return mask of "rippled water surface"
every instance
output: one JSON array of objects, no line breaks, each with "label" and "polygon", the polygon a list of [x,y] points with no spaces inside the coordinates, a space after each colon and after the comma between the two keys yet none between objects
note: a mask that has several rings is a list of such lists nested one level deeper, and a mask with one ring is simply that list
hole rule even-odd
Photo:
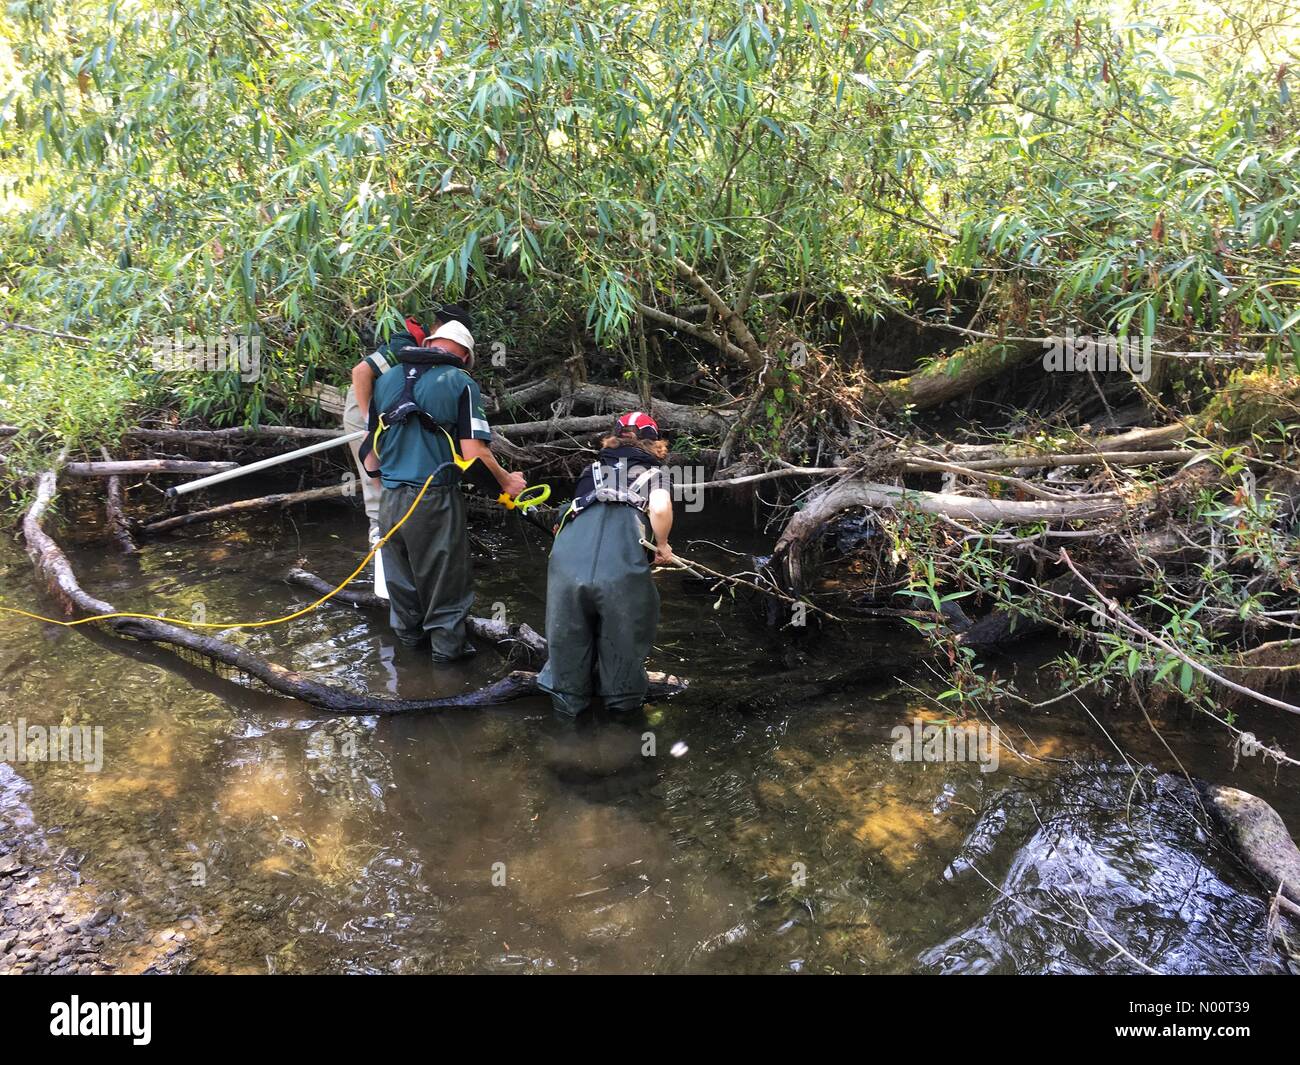
[{"label": "rippled water surface", "polygon": [[[191,971],[590,971],[1242,971],[1275,968],[1259,893],[1218,841],[1198,827],[1185,795],[1154,780],[1177,764],[1144,723],[1117,717],[1098,701],[1001,716],[1007,749],[994,773],[972,763],[900,763],[890,759],[892,727],[938,716],[910,631],[893,624],[865,624],[848,635],[794,638],[771,631],[748,605],[722,601],[678,574],[660,575],[665,611],[653,665],[691,678],[689,692],[632,720],[603,717],[562,728],[539,699],[487,710],[345,720],[241,686],[129,641],[0,619],[0,721],[102,724],[107,755],[100,774],[65,765],[19,765],[34,818],[81,859],[81,874],[117,908],[115,935],[124,942],[178,926],[187,929]],[[281,578],[299,559],[321,576],[341,580],[364,549],[364,522],[356,511],[328,508],[198,530],[153,543],[131,561],[96,547],[93,528],[68,519],[58,532],[88,590],[124,608],[243,620],[282,614],[314,598]],[[380,616],[328,606],[280,628],[234,636],[276,661],[332,682],[419,697],[487,683],[507,666],[487,647],[469,667],[435,674],[422,655],[395,646]],[[501,602],[509,618],[542,627],[545,548],[510,524],[477,527],[479,613]],[[1176,712],[1158,722],[1190,773],[1251,790],[1273,802],[1294,829],[1300,822],[1293,777],[1246,762],[1237,771],[1225,740]],[[673,542],[683,553],[720,568],[731,565],[721,547],[756,550],[762,542],[712,516],[683,518]],[[49,609],[18,546],[0,544],[0,598]],[[998,666],[1032,682],[1047,651],[1030,647]],[[971,829],[992,826],[991,843],[961,850]],[[1251,723],[1261,735],[1295,740],[1269,719]]]}]

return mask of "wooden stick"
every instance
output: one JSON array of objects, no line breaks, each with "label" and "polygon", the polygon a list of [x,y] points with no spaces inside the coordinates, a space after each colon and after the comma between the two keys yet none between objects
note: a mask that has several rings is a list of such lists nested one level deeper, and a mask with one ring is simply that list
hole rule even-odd
[{"label": "wooden stick", "polygon": [[196,430],[140,428],[129,430],[125,435],[126,439],[139,443],[180,445],[189,444],[205,444],[215,446],[262,441],[273,442],[280,439],[292,439],[308,441],[331,439],[340,436],[338,429],[328,429],[292,426],[262,426],[258,427],[240,427],[212,430]]},{"label": "wooden stick", "polygon": [[231,462],[211,462],[188,460],[149,459],[145,460],[128,460],[68,463],[64,469],[70,476],[97,477],[109,477],[123,475],[131,476],[163,473],[168,474],[207,474],[223,472],[236,468],[239,464]]},{"label": "wooden stick", "polygon": [[214,521],[222,518],[253,511],[278,508],[283,509],[297,504],[319,501],[341,497],[357,491],[357,487],[352,482],[342,482],[336,485],[290,493],[280,493],[241,500],[202,510],[154,521],[144,526],[143,531],[149,534],[163,533],[177,528]]},{"label": "wooden stick", "polygon": [[1083,453],[1012,456],[962,461],[958,464],[968,470],[983,470],[1025,467],[1051,468],[1065,466],[1109,465],[1130,466],[1176,463],[1184,463],[1207,453],[1185,449],[1149,451],[1107,451]]},{"label": "wooden stick", "polygon": [[[121,480],[119,476],[110,476],[107,481],[106,500],[106,518],[112,538],[124,554],[132,555],[139,551],[132,536],[125,516]],[[109,460],[107,449],[101,447],[101,452],[105,460]]]}]

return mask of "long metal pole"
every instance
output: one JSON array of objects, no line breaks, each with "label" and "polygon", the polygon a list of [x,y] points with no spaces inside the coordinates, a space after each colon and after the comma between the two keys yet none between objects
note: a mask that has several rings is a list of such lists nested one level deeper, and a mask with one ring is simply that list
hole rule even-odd
[{"label": "long metal pole", "polygon": [[230,470],[184,483],[167,489],[166,496],[173,497],[185,494],[269,468],[303,457],[362,439],[367,436],[367,430],[359,430],[354,432],[329,439],[277,456],[267,458]]}]

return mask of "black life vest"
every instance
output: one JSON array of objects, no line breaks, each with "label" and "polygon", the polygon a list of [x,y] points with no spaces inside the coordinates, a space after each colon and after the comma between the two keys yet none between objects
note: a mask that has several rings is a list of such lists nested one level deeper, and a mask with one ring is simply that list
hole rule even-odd
[{"label": "black life vest", "polygon": [[574,499],[561,518],[556,533],[562,530],[568,521],[590,507],[598,503],[629,505],[644,515],[649,510],[649,483],[660,471],[659,465],[650,466],[630,480],[630,467],[626,460],[620,460],[616,463],[607,463],[597,460],[590,467],[593,485],[590,491]]},{"label": "black life vest", "polygon": [[440,347],[422,347],[408,346],[399,351],[399,362],[403,375],[403,388],[396,401],[382,412],[376,412],[372,405],[367,428],[368,434],[360,449],[360,457],[362,461],[372,453],[379,459],[379,440],[381,432],[394,425],[399,425],[414,417],[426,431],[443,433],[448,439],[454,457],[458,455],[453,428],[439,422],[420,406],[415,398],[415,389],[420,378],[434,366],[447,365],[463,368],[463,362],[458,356]]}]

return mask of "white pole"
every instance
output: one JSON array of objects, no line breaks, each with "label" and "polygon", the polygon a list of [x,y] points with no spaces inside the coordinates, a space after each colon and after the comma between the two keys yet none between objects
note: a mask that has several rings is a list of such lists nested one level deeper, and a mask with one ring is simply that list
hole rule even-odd
[{"label": "white pole", "polygon": [[173,497],[185,494],[303,457],[364,438],[368,431],[363,429],[319,442],[278,456],[274,456],[223,472],[184,483],[167,489],[166,496]]}]

